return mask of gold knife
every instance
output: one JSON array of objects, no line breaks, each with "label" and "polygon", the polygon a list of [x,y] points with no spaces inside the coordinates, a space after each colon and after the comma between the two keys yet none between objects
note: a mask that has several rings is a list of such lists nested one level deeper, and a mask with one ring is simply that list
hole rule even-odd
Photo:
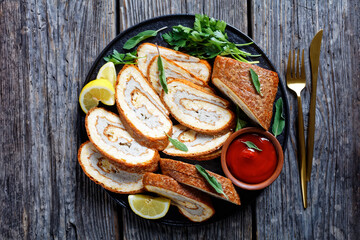
[{"label": "gold knife", "polygon": [[311,172],[313,156],[314,144],[315,123],[316,103],[316,91],[317,87],[318,69],[320,57],[321,44],[323,32],[322,28],[315,36],[312,41],[310,45],[310,60],[312,77],[311,86],[311,96],[310,100],[309,121],[308,133],[307,146],[307,166],[306,177],[307,181],[310,181]]}]

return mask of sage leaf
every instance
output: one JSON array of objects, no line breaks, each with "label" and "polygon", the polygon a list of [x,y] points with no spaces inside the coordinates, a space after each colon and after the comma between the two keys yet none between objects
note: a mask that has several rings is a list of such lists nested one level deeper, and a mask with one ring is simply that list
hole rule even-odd
[{"label": "sage leaf", "polygon": [[163,64],[160,53],[158,46],[156,45],[158,53],[158,57],[157,62],[159,74],[160,83],[165,93],[168,94],[168,90],[166,78],[164,69]]},{"label": "sage leaf", "polygon": [[263,151],[261,149],[256,146],[253,142],[249,141],[244,141],[246,142],[242,141],[243,143],[247,145],[248,148],[254,149],[258,151]]},{"label": "sage leaf", "polygon": [[275,137],[281,134],[282,133],[285,126],[285,119],[283,113],[283,101],[281,97],[276,101],[275,105],[276,111],[275,110],[274,121],[272,127],[272,132]]},{"label": "sage leaf", "polygon": [[236,108],[236,112],[237,118],[236,127],[235,131],[237,131],[245,127],[246,127],[247,123],[245,120],[241,119],[240,112],[240,110],[238,106]]},{"label": "sage leaf", "polygon": [[195,166],[198,171],[207,181],[214,189],[217,193],[222,194],[228,199],[229,199],[227,195],[224,192],[222,188],[222,186],[214,176],[209,175],[209,173],[201,166],[197,164]]},{"label": "sage leaf", "polygon": [[165,133],[168,137],[169,141],[172,143],[175,148],[182,151],[187,152],[188,150],[187,146],[183,143],[173,138],[171,138],[165,131]]},{"label": "sage leaf", "polygon": [[137,44],[146,39],[151,37],[155,37],[159,31],[161,31],[167,28],[168,27],[164,27],[157,30],[148,30],[141,32],[135,36],[127,40],[125,44],[123,45],[123,49],[129,50],[130,49],[134,48]]},{"label": "sage leaf", "polygon": [[250,68],[250,72],[252,81],[257,92],[260,96],[263,96],[261,92],[261,86],[259,81],[258,76],[254,70]]}]

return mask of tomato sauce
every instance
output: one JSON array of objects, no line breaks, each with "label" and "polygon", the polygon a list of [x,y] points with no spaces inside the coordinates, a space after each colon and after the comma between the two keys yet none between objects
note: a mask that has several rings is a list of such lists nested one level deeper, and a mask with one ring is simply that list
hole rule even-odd
[{"label": "tomato sauce", "polygon": [[[256,134],[250,133],[241,135],[233,141],[228,148],[226,155],[226,160],[229,170],[232,174],[235,177],[239,180],[247,183],[254,184],[263,182],[271,176],[275,170],[277,165],[277,154],[275,148],[272,143],[268,139],[263,136]],[[244,142],[250,141],[256,145],[261,151],[256,150],[247,146]]]}]

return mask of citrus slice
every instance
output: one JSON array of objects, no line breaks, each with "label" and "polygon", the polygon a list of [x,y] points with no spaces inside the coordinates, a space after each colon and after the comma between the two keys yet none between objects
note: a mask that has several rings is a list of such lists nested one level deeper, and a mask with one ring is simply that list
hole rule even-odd
[{"label": "citrus slice", "polygon": [[131,208],[134,212],[136,214],[144,218],[149,219],[158,219],[165,216],[169,209],[170,204],[171,200],[163,197],[154,197],[147,195],[138,194],[136,195],[129,195],[128,198],[129,203]]},{"label": "citrus slice", "polygon": [[103,104],[109,105],[114,105],[115,101],[114,94],[115,94],[115,90],[113,86],[108,80],[104,79],[97,79],[90,82],[84,86],[80,94],[79,98],[79,102],[82,109],[86,114],[91,108],[98,106],[100,100]]},{"label": "citrus slice", "polygon": [[114,86],[115,86],[116,80],[116,71],[115,66],[113,62],[107,62],[109,63],[104,64],[100,69],[98,73],[96,78],[99,79],[105,79],[112,83],[113,85]]}]

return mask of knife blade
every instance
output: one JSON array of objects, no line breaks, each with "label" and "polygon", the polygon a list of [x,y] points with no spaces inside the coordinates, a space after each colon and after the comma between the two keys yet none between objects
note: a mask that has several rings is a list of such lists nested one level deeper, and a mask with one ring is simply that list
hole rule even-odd
[{"label": "knife blade", "polygon": [[316,93],[317,87],[318,69],[320,58],[320,54],[323,31],[322,28],[315,36],[312,41],[310,45],[310,53],[311,75],[312,75],[311,88],[309,118],[308,136],[307,143],[307,173],[306,177],[307,181],[310,181],[311,172],[313,156],[314,146],[315,121],[316,105]]}]

